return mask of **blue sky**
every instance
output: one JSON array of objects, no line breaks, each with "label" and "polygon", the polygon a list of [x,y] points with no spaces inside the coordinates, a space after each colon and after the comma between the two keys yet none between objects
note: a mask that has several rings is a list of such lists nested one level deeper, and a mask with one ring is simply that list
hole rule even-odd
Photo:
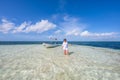
[{"label": "blue sky", "polygon": [[120,1],[118,0],[0,0],[0,41],[34,41],[51,40],[48,38],[53,38],[55,37],[59,39],[57,40],[62,40],[66,38],[71,41],[75,40],[76,41],[120,41]]}]

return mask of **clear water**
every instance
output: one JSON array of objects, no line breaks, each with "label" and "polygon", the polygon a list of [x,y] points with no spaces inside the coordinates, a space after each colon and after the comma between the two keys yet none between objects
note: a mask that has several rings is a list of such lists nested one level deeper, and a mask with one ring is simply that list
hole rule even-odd
[{"label": "clear water", "polygon": [[59,46],[55,48],[50,48],[48,49],[43,46],[40,44],[31,44],[27,45],[25,44],[21,45],[17,44],[19,45],[0,45],[0,80],[120,80],[120,50],[104,48],[94,47],[87,46],[73,45],[69,45],[69,54],[71,55],[67,56],[63,55],[63,51],[61,47],[62,46]]},{"label": "clear water", "polygon": [[[110,42],[102,41],[103,42],[97,41],[91,41],[89,42],[85,41],[87,42],[75,41],[69,41],[70,44],[83,45],[91,46],[98,47],[109,48],[116,49],[120,49],[120,42],[118,41],[108,41]],[[53,42],[55,41],[51,42],[53,41],[0,41],[0,45],[23,45],[27,44],[25,45],[36,44],[49,43],[53,43],[62,44],[62,41]]]}]

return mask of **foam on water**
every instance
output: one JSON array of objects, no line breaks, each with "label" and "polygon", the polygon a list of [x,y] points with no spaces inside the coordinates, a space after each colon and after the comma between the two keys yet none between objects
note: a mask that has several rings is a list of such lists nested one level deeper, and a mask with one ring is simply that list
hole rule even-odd
[{"label": "foam on water", "polygon": [[120,78],[120,50],[116,50],[103,48],[99,48],[86,46],[81,46],[75,45],[69,46],[69,49],[70,55],[68,56],[63,55],[63,52],[61,46],[54,48],[47,49],[41,45],[4,45],[0,46],[0,80],[119,80]]}]

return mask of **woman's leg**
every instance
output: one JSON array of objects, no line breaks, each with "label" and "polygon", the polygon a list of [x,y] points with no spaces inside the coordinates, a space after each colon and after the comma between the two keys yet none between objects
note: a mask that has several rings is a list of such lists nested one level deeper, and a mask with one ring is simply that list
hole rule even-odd
[{"label": "woman's leg", "polygon": [[66,50],[64,50],[64,55],[66,55]]},{"label": "woman's leg", "polygon": [[70,55],[68,53],[68,50],[66,50],[66,55]]}]

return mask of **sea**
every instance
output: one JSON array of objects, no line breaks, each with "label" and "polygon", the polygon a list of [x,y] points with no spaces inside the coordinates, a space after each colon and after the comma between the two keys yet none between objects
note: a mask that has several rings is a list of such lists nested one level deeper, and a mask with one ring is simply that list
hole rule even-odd
[{"label": "sea", "polygon": [[62,45],[62,41],[55,41],[57,42],[51,41],[0,41],[0,80],[120,80],[120,42],[116,42],[110,41],[112,42],[100,41],[102,42],[94,41],[68,41],[69,45],[69,56],[64,54],[61,46],[60,46],[53,48],[47,48],[40,44],[45,43],[58,44]]},{"label": "sea", "polygon": [[[68,42],[69,44],[80,45],[90,46],[97,47],[109,48],[114,49],[120,49],[120,41],[70,41]],[[36,44],[49,43],[54,44],[54,43],[58,44],[62,44],[62,41],[0,41],[0,45],[27,45]]]}]

